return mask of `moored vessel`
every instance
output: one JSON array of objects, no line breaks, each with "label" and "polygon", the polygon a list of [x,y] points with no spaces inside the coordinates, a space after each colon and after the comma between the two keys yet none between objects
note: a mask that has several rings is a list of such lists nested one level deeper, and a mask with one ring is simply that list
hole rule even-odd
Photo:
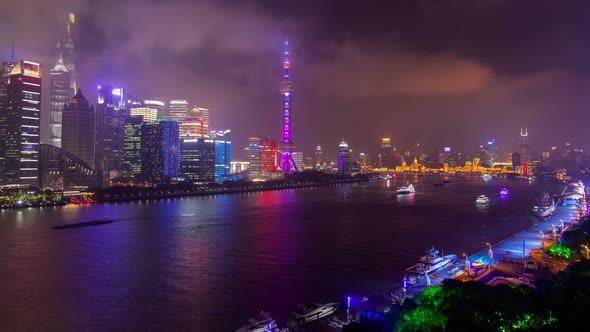
[{"label": "moored vessel", "polygon": [[429,274],[434,272],[455,262],[457,256],[454,254],[444,255],[440,255],[438,250],[433,247],[426,251],[426,255],[420,257],[416,264],[406,269],[408,272],[418,274]]},{"label": "moored vessel", "polygon": [[246,324],[235,331],[238,332],[271,332],[278,331],[278,326],[275,320],[271,316],[268,312],[261,311],[259,315],[249,318]]},{"label": "moored vessel", "polygon": [[293,326],[304,324],[332,314],[338,309],[339,303],[334,302],[332,303],[313,303],[308,302],[297,305],[299,306],[293,311],[294,318],[290,321],[290,325]]},{"label": "moored vessel", "polygon": [[479,195],[476,199],[476,204],[488,204],[490,201],[489,197],[488,197],[485,195]]},{"label": "moored vessel", "polygon": [[535,216],[542,217],[548,217],[554,212],[556,207],[554,198],[545,191],[541,196],[535,203],[533,207],[532,212]]}]

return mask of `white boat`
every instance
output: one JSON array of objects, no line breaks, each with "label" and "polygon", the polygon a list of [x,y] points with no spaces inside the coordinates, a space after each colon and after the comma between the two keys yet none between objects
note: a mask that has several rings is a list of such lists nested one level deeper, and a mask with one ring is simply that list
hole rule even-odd
[{"label": "white boat", "polygon": [[271,332],[278,331],[278,326],[274,319],[273,319],[269,313],[261,311],[259,315],[255,316],[256,317],[249,318],[247,323],[235,332]]},{"label": "white boat", "polygon": [[541,197],[536,203],[533,207],[532,212],[535,216],[542,217],[542,218],[550,216],[554,212],[556,207],[554,199],[549,194],[545,192]]},{"label": "white boat", "polygon": [[487,181],[487,180],[491,180],[492,179],[492,175],[488,174],[489,173],[484,173],[482,176],[483,179]]},{"label": "white boat", "polygon": [[411,183],[407,183],[404,185],[400,186],[397,190],[397,194],[411,194],[415,193],[415,189],[414,187]]},{"label": "white boat", "polygon": [[408,272],[416,274],[429,274],[434,272],[455,262],[458,257],[454,254],[444,255],[439,255],[439,252],[433,248],[428,249],[425,256],[421,256],[418,262],[414,265],[406,269]]},{"label": "white boat", "polygon": [[339,303],[311,303],[307,302],[298,305],[295,311],[293,311],[294,317],[291,322],[298,325],[310,322],[329,315],[333,314],[339,307]]},{"label": "white boat", "polygon": [[490,201],[489,197],[488,197],[485,195],[479,195],[476,199],[476,204],[488,204]]}]

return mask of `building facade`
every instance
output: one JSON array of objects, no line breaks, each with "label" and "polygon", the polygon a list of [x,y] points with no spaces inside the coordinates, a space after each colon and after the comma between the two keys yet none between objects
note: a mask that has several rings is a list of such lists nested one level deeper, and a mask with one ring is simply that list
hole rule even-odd
[{"label": "building facade", "polygon": [[262,139],[260,145],[260,156],[261,174],[264,176],[272,175],[278,173],[278,169],[279,149],[277,141],[269,137],[265,137],[267,138]]},{"label": "building facade", "polygon": [[143,123],[141,129],[141,146],[140,151],[142,180],[152,184],[162,183],[164,179],[164,169],[163,126],[157,123]]},{"label": "building facade", "polygon": [[248,153],[249,155],[247,160],[249,161],[249,177],[256,177],[261,175],[261,142],[264,137],[250,137],[249,140]]},{"label": "building facade", "polygon": [[200,138],[182,138],[180,141],[180,176],[184,178],[187,181],[194,184],[207,184],[215,181],[215,145],[213,140]]},{"label": "building facade", "polygon": [[179,128],[178,121],[171,119],[167,120],[160,120],[159,123],[162,128],[163,134],[163,165],[164,169],[163,173],[166,180],[178,177],[179,175],[180,163],[180,153]]},{"label": "building facade", "polygon": [[212,137],[214,141],[215,145],[215,181],[219,183],[232,179],[231,178],[231,131],[230,129],[224,130],[212,131]]},{"label": "building facade", "polygon": [[348,144],[344,141],[343,141],[339,144],[338,157],[338,170],[339,174],[344,175],[350,175],[350,157],[349,148]]},{"label": "building facade", "polygon": [[141,144],[143,117],[142,115],[135,116],[131,115],[126,121],[125,127],[124,150],[124,176],[137,181],[141,179]]},{"label": "building facade", "polygon": [[168,112],[167,117],[169,118],[178,120],[181,124],[186,118],[187,120],[189,108],[187,100],[181,99],[174,99],[170,101],[168,107]]},{"label": "building facade", "polygon": [[134,107],[130,108],[130,116],[142,116],[144,122],[157,122],[158,120],[158,109],[154,108],[146,107]]},{"label": "building facade", "polygon": [[62,147],[62,125],[63,123],[62,114],[64,106],[73,95],[71,95],[70,78],[70,74],[62,59],[62,55],[60,54],[57,64],[50,70],[50,90],[49,125],[49,144],[59,147]]},{"label": "building facade", "polygon": [[[0,137],[5,137],[7,129],[7,119],[5,109],[6,111],[7,93],[7,87],[9,80],[10,74],[17,63],[15,62],[3,62],[0,68]],[[5,166],[4,151],[6,147],[4,139],[0,139],[0,181],[5,181]]]},{"label": "building facade", "polygon": [[85,98],[80,89],[75,94],[64,107],[62,115],[63,120],[61,141],[63,149],[71,153],[79,158],[94,169],[95,145],[95,111],[93,106],[90,106],[89,101]]}]

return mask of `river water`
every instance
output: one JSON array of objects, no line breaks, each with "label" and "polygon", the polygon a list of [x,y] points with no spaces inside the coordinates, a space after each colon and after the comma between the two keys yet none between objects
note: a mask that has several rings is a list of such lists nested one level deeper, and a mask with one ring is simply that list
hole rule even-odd
[{"label": "river water", "polygon": [[[446,186],[432,186],[442,178],[423,176],[398,176],[393,180],[300,189],[118,203],[0,211],[0,331],[234,331],[248,318],[263,310],[269,311],[281,326],[291,317],[290,313],[298,303],[310,301],[344,301],[346,295],[358,297],[399,285],[405,268],[413,264],[431,245],[447,254],[471,253],[484,248],[486,242],[497,242],[538,222],[530,213],[533,204],[546,185],[518,180],[450,177]],[[91,220],[110,217],[116,222],[98,226],[56,230],[51,226]],[[396,196],[394,188],[410,180],[418,191],[413,195]],[[487,194],[493,201],[486,207],[476,207],[475,196]],[[502,187],[508,187],[512,193],[505,200],[497,194]]]}]

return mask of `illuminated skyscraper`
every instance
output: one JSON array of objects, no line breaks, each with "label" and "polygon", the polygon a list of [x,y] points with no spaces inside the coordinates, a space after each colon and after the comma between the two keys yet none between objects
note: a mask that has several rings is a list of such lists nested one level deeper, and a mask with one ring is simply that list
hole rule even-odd
[{"label": "illuminated skyscraper", "polygon": [[158,109],[154,108],[146,107],[133,107],[131,108],[130,109],[130,116],[142,116],[143,118],[143,122],[156,122],[158,119]]},{"label": "illuminated skyscraper", "polygon": [[295,163],[297,170],[302,171],[304,170],[304,159],[303,152],[298,152],[294,151],[292,154],[293,159]]},{"label": "illuminated skyscraper", "polygon": [[[7,120],[5,110],[6,110],[7,94],[7,87],[10,75],[10,74],[17,63],[13,61],[11,62],[4,62],[0,68],[0,137],[6,137],[7,124],[6,123]],[[5,144],[5,140],[0,139],[0,181],[4,180],[5,176],[5,163],[4,154]]]},{"label": "illuminated skyscraper", "polygon": [[149,183],[155,184],[163,182],[164,178],[164,168],[163,127],[156,123],[147,123],[143,122],[141,129],[141,146],[140,151],[142,179]]},{"label": "illuminated skyscraper", "polygon": [[215,144],[215,182],[222,182],[230,179],[231,169],[231,130],[227,129],[227,130],[212,131],[213,137]]},{"label": "illuminated skyscraper", "polygon": [[57,54],[63,58],[63,62],[65,65],[69,73],[69,90],[67,93],[68,98],[72,97],[76,93],[77,89],[77,81],[75,66],[74,62],[75,58],[74,44],[72,37],[72,29],[75,23],[75,14],[71,13],[68,13],[66,22],[65,31],[63,38],[57,45]]},{"label": "illuminated skyscraper", "polygon": [[180,141],[180,176],[184,177],[189,182],[196,184],[207,184],[215,181],[215,145],[213,140],[200,138],[182,138]]},{"label": "illuminated skyscraper", "polygon": [[163,161],[164,171],[163,173],[166,180],[178,177],[180,167],[179,163],[180,153],[179,128],[178,121],[171,119],[160,120],[159,123],[163,131],[163,148],[164,150],[163,155],[164,159]]},{"label": "illuminated skyscraper", "polygon": [[249,157],[247,160],[249,161],[249,176],[252,177],[261,176],[261,145],[262,137],[249,137],[249,145],[248,149]]},{"label": "illuminated skyscraper", "polygon": [[278,153],[279,153],[277,141],[268,137],[266,137],[260,141],[260,155],[261,175],[270,175],[278,173],[277,163],[278,161]]},{"label": "illuminated skyscraper", "polygon": [[315,151],[314,154],[315,152],[314,158],[315,156],[314,163],[314,168],[318,170],[322,168],[323,159],[322,154],[322,150],[320,145],[318,144],[316,147]]},{"label": "illuminated skyscraper", "polygon": [[188,118],[189,108],[187,100],[181,99],[174,99],[170,101],[168,107],[168,116],[169,118],[178,120],[180,124],[181,122]]},{"label": "illuminated skyscraper", "polygon": [[338,157],[338,170],[339,174],[344,175],[350,175],[350,155],[349,148],[348,144],[344,141],[343,141],[339,144]]},{"label": "illuminated skyscraper", "polygon": [[140,115],[134,116],[133,115],[126,119],[125,130],[124,159],[123,165],[124,167],[124,176],[129,178],[136,179],[140,177],[141,173],[141,131],[143,120],[143,116]]},{"label": "illuminated skyscraper", "polygon": [[49,120],[49,144],[58,147],[62,147],[62,113],[64,106],[73,95],[70,95],[71,90],[70,83],[70,74],[63,61],[62,55],[60,54],[57,63],[50,72],[50,97]]},{"label": "illuminated skyscraper", "polygon": [[91,167],[94,167],[95,143],[95,114],[94,107],[89,105],[89,101],[84,97],[80,89],[79,89],[75,96],[69,99],[63,110],[63,125],[61,141],[63,149],[71,153],[79,158]]},{"label": "illuminated skyscraper", "polygon": [[381,158],[380,159],[380,167],[389,169],[395,167],[394,160],[394,156],[393,149],[391,143],[391,139],[389,138],[382,138],[381,148],[380,153]]},{"label": "illuminated skyscraper", "polygon": [[101,178],[101,187],[107,187],[112,178],[122,175],[123,171],[125,120],[130,115],[127,106],[127,94],[125,89],[108,86],[98,86],[98,101],[96,109],[96,136],[95,167]]},{"label": "illuminated skyscraper", "polygon": [[168,117],[165,113],[165,104],[163,101],[155,100],[144,100],[143,105],[145,107],[155,109],[157,110],[158,119],[162,119]]},{"label": "illuminated skyscraper", "polygon": [[277,167],[285,174],[298,170],[295,162],[293,159],[292,154],[294,150],[294,144],[291,138],[292,137],[291,118],[291,104],[292,94],[294,90],[294,84],[290,81],[289,72],[290,63],[289,61],[288,42],[285,40],[284,60],[283,64],[284,72],[284,76],[281,85],[280,91],[283,96],[283,110],[282,133],[280,152],[280,159]]},{"label": "illuminated skyscraper", "polygon": [[524,130],[521,128],[520,134],[519,151],[521,159],[522,162],[526,161],[530,162],[532,159],[531,152],[528,141],[528,132],[527,128],[524,128]]},{"label": "illuminated skyscraper", "polygon": [[23,60],[17,63],[11,70],[6,87],[6,94],[2,103],[3,107],[0,122],[3,135],[0,139],[2,143],[2,157],[5,163],[2,174],[5,181],[27,184],[34,186],[38,186],[39,168],[40,121],[41,99],[41,66],[37,63]]},{"label": "illuminated skyscraper", "polygon": [[200,130],[201,132],[199,137],[203,137],[207,138],[210,134],[209,109],[203,108],[195,105],[189,112],[188,118],[191,119],[196,120],[200,122],[201,129]]}]

